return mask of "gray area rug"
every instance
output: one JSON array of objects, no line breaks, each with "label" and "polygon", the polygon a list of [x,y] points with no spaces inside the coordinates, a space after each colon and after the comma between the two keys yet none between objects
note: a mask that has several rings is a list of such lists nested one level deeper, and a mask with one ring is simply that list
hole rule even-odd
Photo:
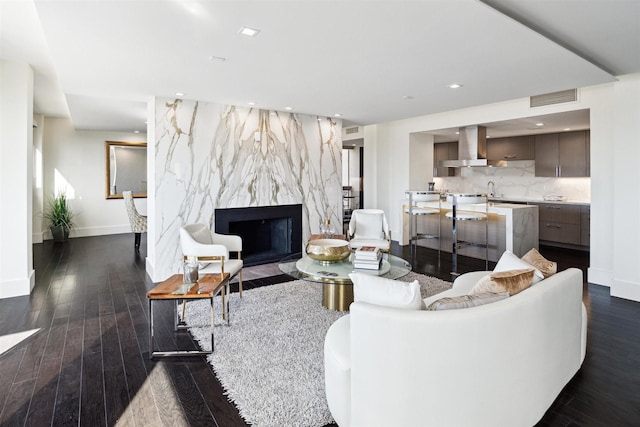
[{"label": "gray area rug", "polygon": [[[329,310],[322,307],[322,285],[298,280],[244,291],[242,301],[237,294],[233,294],[230,301],[231,325],[227,327],[221,319],[219,296],[215,302],[215,352],[207,357],[229,399],[235,404],[243,418],[255,427],[303,427],[322,426],[333,421],[327,406],[324,385],[323,345],[326,332],[331,324],[346,313]],[[186,320],[192,334],[204,349],[210,350],[209,305],[205,300],[187,303]],[[451,288],[451,283],[435,278],[411,272],[400,280],[407,281],[419,280],[423,298]]]}]

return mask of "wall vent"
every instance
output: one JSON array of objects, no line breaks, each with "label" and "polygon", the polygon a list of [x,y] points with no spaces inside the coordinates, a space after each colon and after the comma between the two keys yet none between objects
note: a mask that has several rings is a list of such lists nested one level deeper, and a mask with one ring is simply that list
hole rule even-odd
[{"label": "wall vent", "polygon": [[573,102],[577,101],[577,89],[571,89],[569,90],[559,91],[530,97],[530,108],[569,102]]},{"label": "wall vent", "polygon": [[353,127],[347,128],[346,127],[345,132],[347,135],[354,134],[358,133],[359,131],[359,127],[357,126]]}]

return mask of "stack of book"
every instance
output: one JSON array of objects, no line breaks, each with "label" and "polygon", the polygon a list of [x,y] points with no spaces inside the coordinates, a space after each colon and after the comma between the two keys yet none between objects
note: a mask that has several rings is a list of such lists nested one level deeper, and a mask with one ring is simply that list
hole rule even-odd
[{"label": "stack of book", "polygon": [[356,249],[353,264],[354,268],[360,269],[364,269],[379,270],[382,258],[382,253],[377,247],[373,246],[364,246]]}]

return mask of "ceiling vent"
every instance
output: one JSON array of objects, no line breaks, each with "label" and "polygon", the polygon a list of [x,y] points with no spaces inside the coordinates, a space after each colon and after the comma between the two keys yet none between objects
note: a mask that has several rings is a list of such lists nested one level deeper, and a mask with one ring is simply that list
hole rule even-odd
[{"label": "ceiling vent", "polygon": [[530,108],[569,102],[573,102],[577,101],[577,89],[571,89],[569,90],[559,91],[530,97]]},{"label": "ceiling vent", "polygon": [[359,131],[359,127],[357,126],[353,127],[347,128],[346,127],[345,132],[348,135],[353,134],[357,134]]}]

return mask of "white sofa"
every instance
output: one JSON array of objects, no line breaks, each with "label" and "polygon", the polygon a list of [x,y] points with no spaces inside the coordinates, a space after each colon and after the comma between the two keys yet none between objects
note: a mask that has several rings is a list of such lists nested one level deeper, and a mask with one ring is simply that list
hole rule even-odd
[{"label": "white sofa", "polygon": [[[331,413],[340,427],[357,426],[369,427],[380,426],[410,427],[427,426],[531,426],[539,421],[564,387],[579,369],[585,357],[587,318],[582,299],[583,282],[581,269],[570,268],[554,275],[507,299],[477,307],[442,311],[410,310],[380,306],[358,301],[351,304],[349,314],[336,321],[328,330],[324,345],[326,396]],[[459,276],[450,290],[424,300],[426,305],[445,296],[465,295],[486,272],[473,272]]]}]

